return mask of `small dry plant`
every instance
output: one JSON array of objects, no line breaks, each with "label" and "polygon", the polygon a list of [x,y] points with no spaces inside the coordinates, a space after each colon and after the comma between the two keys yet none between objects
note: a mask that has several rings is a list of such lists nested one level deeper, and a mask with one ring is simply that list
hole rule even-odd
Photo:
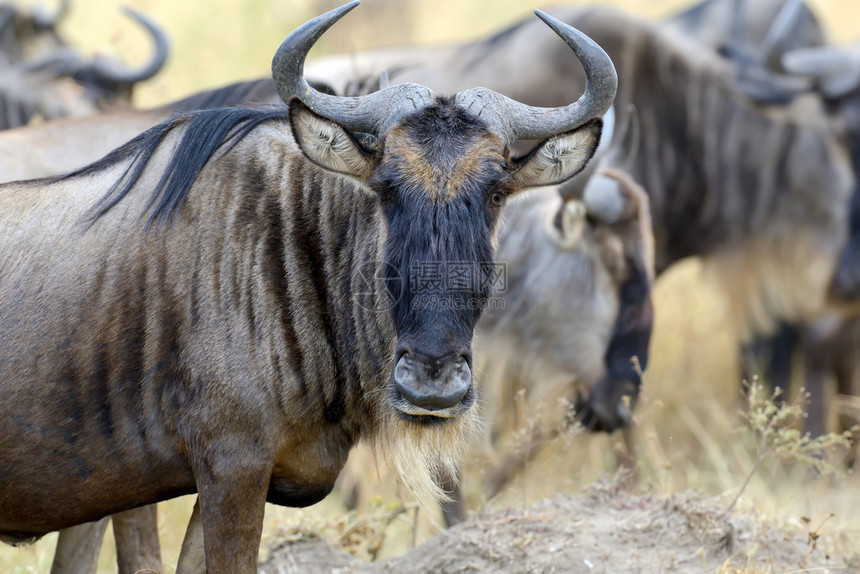
[{"label": "small dry plant", "polygon": [[298,512],[294,523],[281,528],[276,538],[279,546],[288,543],[303,541],[325,540],[364,560],[376,561],[389,533],[389,528],[394,520],[405,514],[418,511],[418,503],[384,503],[381,497],[376,497],[370,501],[370,508],[359,517],[355,511],[340,515],[320,517],[316,512]]},{"label": "small dry plant", "polygon": [[745,423],[743,430],[752,434],[755,457],[753,464],[738,492],[727,509],[727,514],[733,510],[758,469],[765,460],[776,459],[794,461],[825,475],[838,474],[841,470],[839,466],[833,463],[835,451],[850,449],[852,436],[858,431],[857,426],[841,433],[829,433],[815,438],[798,430],[806,415],[804,407],[809,395],[803,389],[797,402],[782,402],[782,389],[776,388],[770,395],[755,376],[750,383],[745,383],[747,390],[747,403],[740,414]]}]

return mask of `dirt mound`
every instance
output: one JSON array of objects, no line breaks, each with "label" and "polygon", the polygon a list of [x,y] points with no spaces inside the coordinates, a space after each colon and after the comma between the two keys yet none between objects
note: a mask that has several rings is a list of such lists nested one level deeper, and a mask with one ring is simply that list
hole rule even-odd
[{"label": "dirt mound", "polygon": [[402,556],[368,564],[325,542],[293,542],[276,549],[259,570],[267,574],[331,572],[379,573],[470,572],[592,572],[599,573],[712,572],[728,573],[745,572],[860,572],[860,558],[846,537],[830,532],[820,533],[800,523],[773,526],[751,515],[736,512],[726,517],[724,501],[686,492],[667,496],[637,495],[597,487],[584,496],[556,496],[524,510],[506,510],[483,514],[442,534]]}]

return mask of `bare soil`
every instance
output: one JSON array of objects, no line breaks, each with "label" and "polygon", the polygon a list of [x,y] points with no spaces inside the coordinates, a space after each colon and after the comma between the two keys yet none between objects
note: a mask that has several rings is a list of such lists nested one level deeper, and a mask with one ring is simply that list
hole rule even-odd
[{"label": "bare soil", "polygon": [[325,541],[294,541],[275,549],[259,571],[266,574],[319,573],[438,573],[483,572],[512,573],[592,572],[597,573],[729,573],[860,572],[860,541],[850,541],[846,535],[800,521],[777,526],[748,513],[725,514],[726,500],[705,497],[688,491],[664,496],[633,494],[598,485],[582,496],[560,496],[542,501],[525,510],[510,509],[483,514],[457,526],[401,556],[377,562],[364,562]]}]

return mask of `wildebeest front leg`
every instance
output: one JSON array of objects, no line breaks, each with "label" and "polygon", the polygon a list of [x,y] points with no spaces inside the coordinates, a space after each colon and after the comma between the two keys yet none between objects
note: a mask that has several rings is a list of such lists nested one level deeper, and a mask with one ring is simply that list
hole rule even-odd
[{"label": "wildebeest front leg", "polygon": [[194,465],[204,536],[204,546],[208,574],[250,574],[256,572],[267,491],[271,477],[273,457],[252,456],[256,449],[249,445],[245,450],[239,447],[228,452],[220,451]]},{"label": "wildebeest front leg", "polygon": [[503,458],[499,465],[488,474],[485,480],[485,491],[489,499],[499,494],[504,487],[519,473],[523,471],[527,466],[539,453],[544,446],[554,440],[562,431],[557,425],[545,432],[539,426],[535,426],[529,439],[518,448],[518,452],[510,454]]},{"label": "wildebeest front leg", "polygon": [[460,483],[461,473],[458,468],[455,476],[451,476],[448,472],[440,470],[436,478],[437,482],[445,493],[446,492],[450,498],[449,500],[444,500],[440,503],[444,521],[446,527],[450,527],[461,522],[465,521],[465,504],[463,491]]},{"label": "wildebeest front leg", "polygon": [[110,517],[106,517],[98,521],[83,524],[60,531],[54,558],[52,563],[51,574],[84,574],[90,572],[95,572],[105,531]]},{"label": "wildebeest front leg", "polygon": [[155,504],[118,513],[112,516],[112,524],[116,542],[118,570],[119,574],[134,574],[141,571],[150,570],[157,572],[162,572],[162,565],[158,535],[157,508]]},{"label": "wildebeest front leg", "polygon": [[199,497],[195,503],[186,531],[183,541],[177,565],[176,574],[204,574],[206,570],[205,559],[203,528],[200,507]]}]

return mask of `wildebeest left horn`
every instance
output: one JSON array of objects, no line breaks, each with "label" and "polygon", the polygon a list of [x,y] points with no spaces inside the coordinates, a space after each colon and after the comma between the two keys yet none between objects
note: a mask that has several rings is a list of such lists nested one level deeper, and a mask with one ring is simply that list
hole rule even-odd
[{"label": "wildebeest left horn", "polygon": [[55,28],[59,21],[63,19],[68,12],[70,5],[70,0],[61,0],[58,8],[54,13],[50,13],[42,6],[36,6],[32,9],[31,16],[32,21],[35,27],[39,28],[48,29]]},{"label": "wildebeest left horn", "polygon": [[825,46],[826,47],[802,48],[787,53],[782,56],[782,65],[787,73],[810,77],[815,80],[821,92],[828,98],[840,98],[860,87],[860,55],[856,51],[841,47]]},{"label": "wildebeest left horn", "polygon": [[166,62],[169,54],[169,42],[166,34],[162,28],[147,16],[129,7],[123,7],[124,12],[131,18],[143,26],[152,36],[155,46],[154,53],[148,62],[138,69],[125,69],[113,62],[101,60],[96,60],[90,65],[93,76],[101,82],[116,84],[132,84],[149,79],[159,72]]},{"label": "wildebeest left horn", "polygon": [[423,107],[434,100],[433,91],[414,83],[404,83],[358,97],[340,97],[321,93],[310,86],[304,77],[304,61],[309,51],[319,38],[335,23],[359,4],[359,0],[355,0],[309,21],[290,34],[280,45],[273,59],[272,66],[273,78],[280,96],[287,104],[294,96],[317,113],[341,124],[351,130],[380,136],[390,126],[405,115]]},{"label": "wildebeest left horn", "polygon": [[[591,119],[601,117],[613,103],[617,88],[617,75],[612,61],[603,49],[582,32],[539,10],[535,10],[535,14],[563,39],[574,52],[584,68],[586,76],[585,90],[577,101],[564,107],[546,108],[529,106],[483,88],[475,88],[458,94],[457,99],[465,108],[476,108],[476,113],[490,123],[495,123],[497,128],[512,141],[519,139],[543,139],[576,128]],[[492,112],[482,116],[485,110]]]}]

